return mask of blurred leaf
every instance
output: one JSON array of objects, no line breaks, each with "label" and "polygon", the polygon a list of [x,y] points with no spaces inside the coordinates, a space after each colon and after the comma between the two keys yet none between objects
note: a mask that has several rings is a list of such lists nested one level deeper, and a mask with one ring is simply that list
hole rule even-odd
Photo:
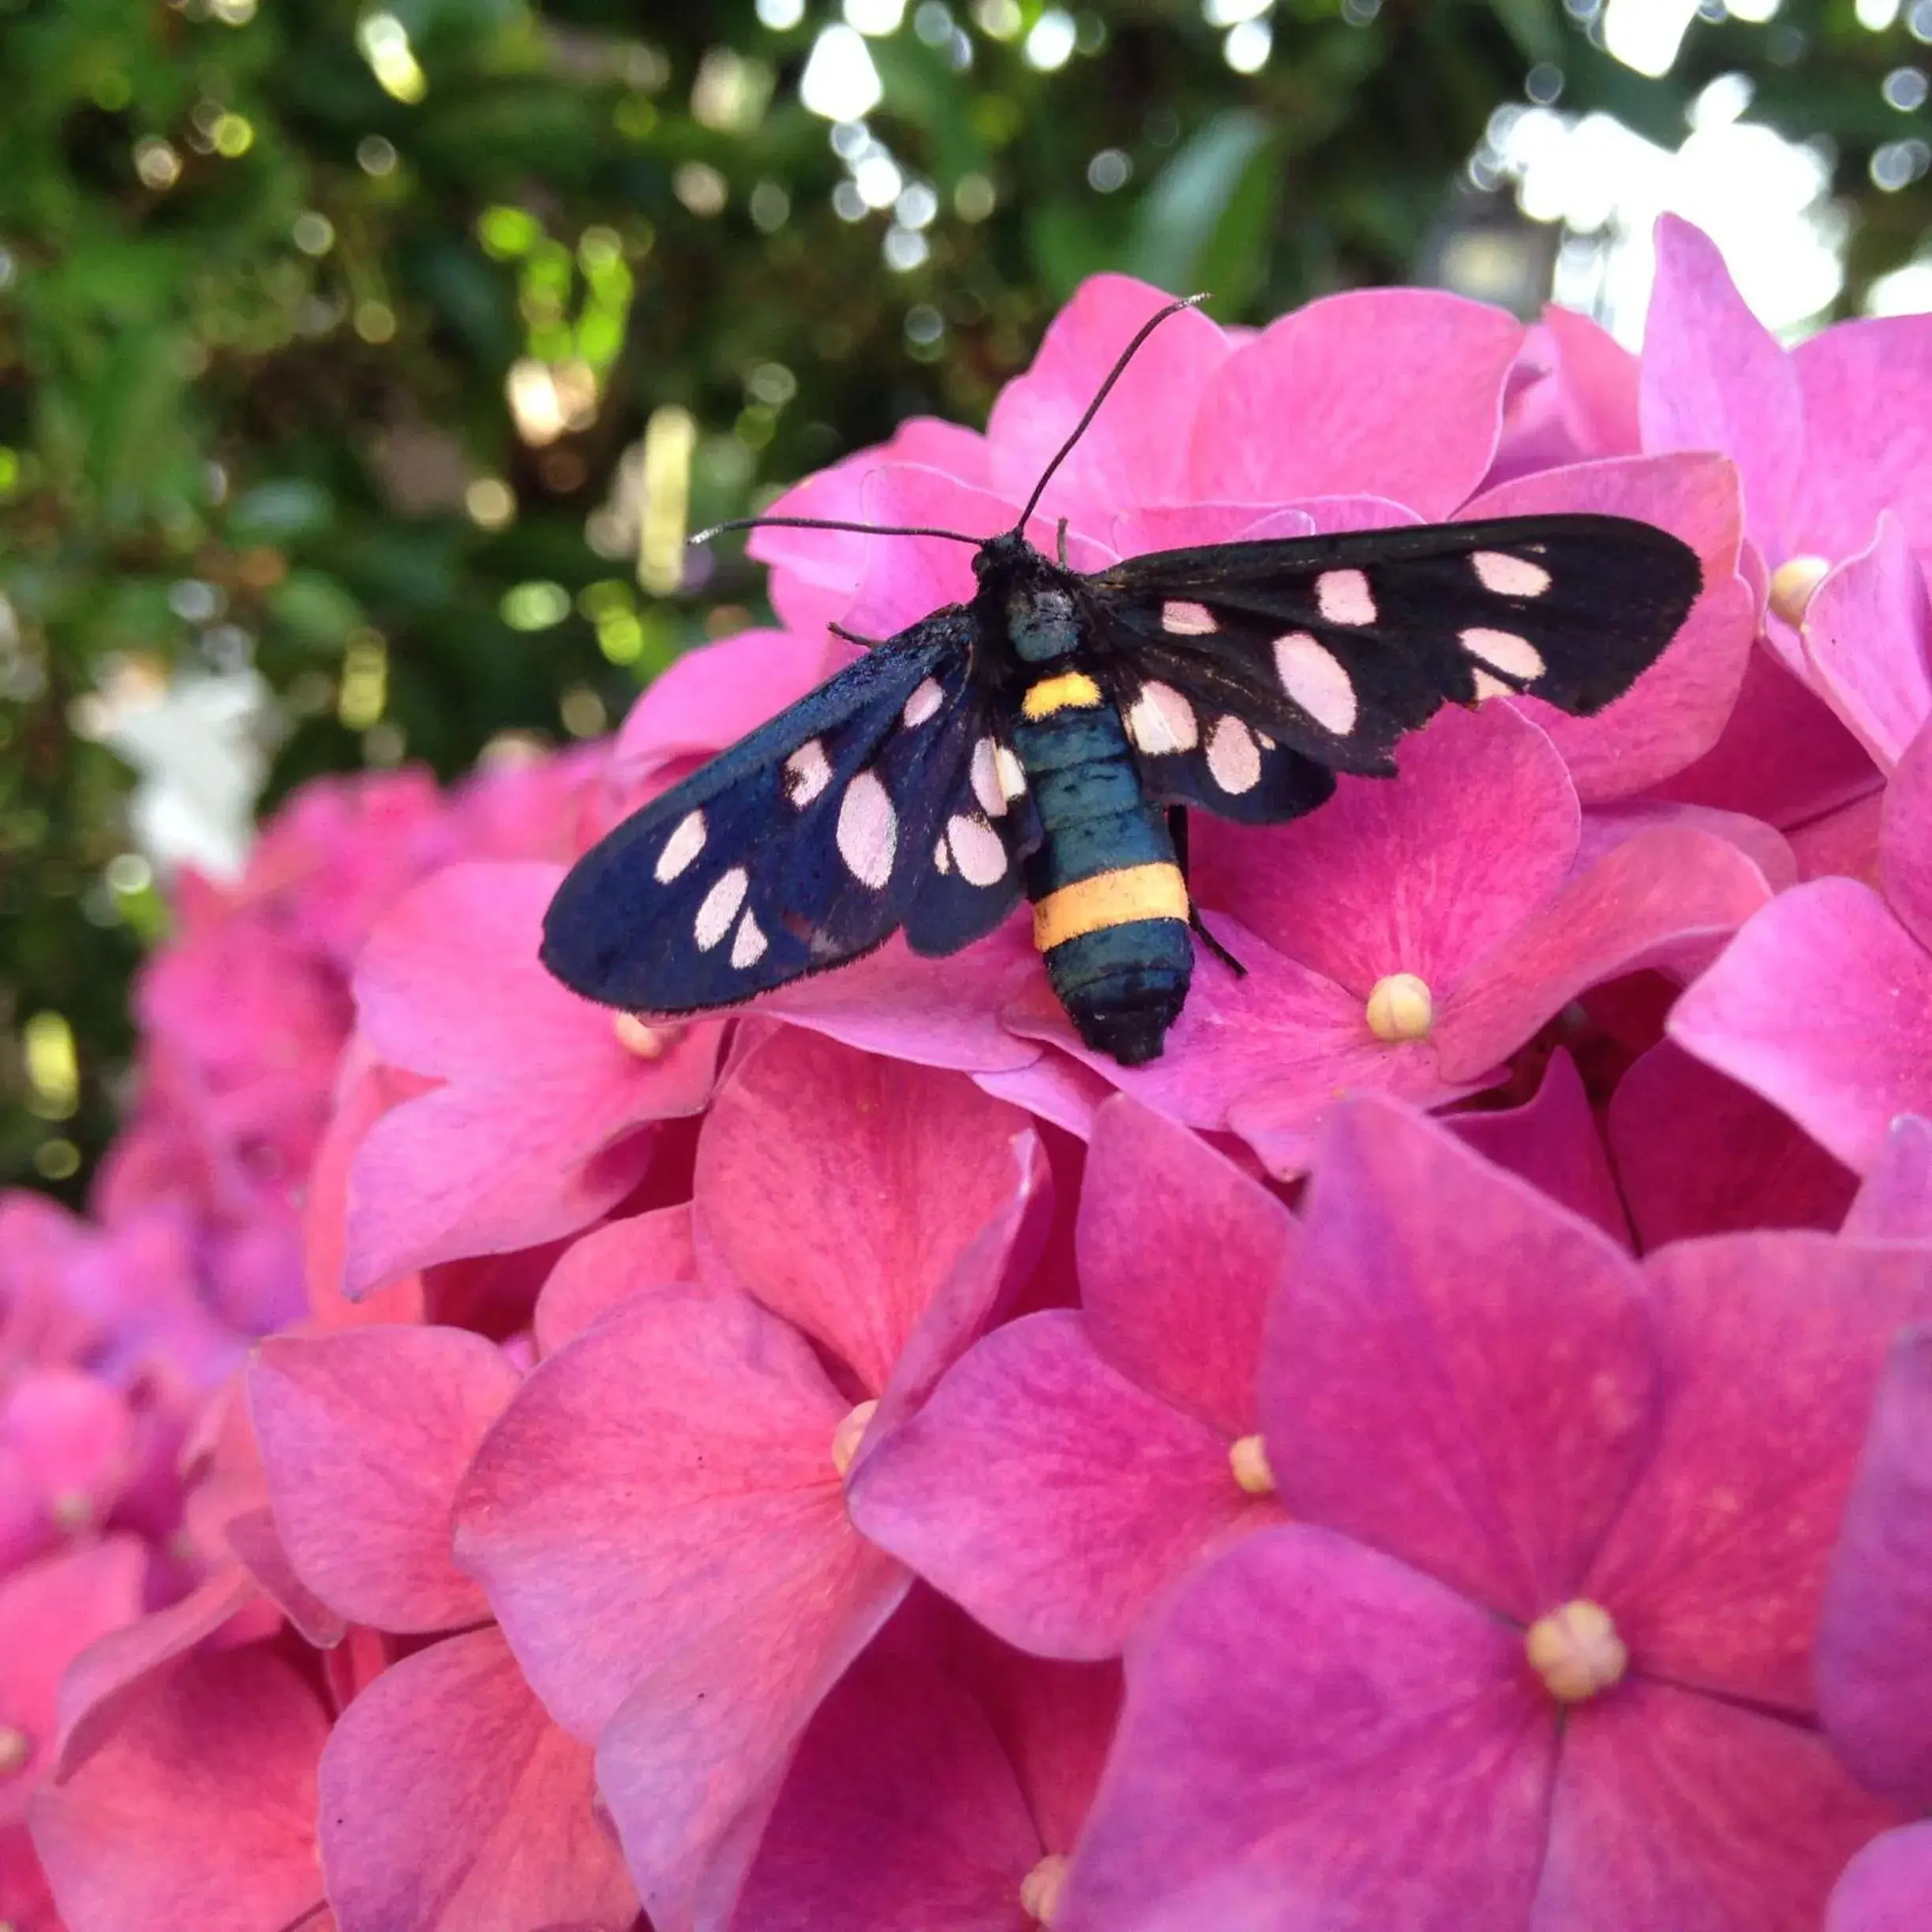
[{"label": "blurred leaf", "polygon": [[1129,271],[1178,294],[1193,293],[1201,286],[1201,267],[1252,167],[1262,155],[1268,140],[1268,124],[1260,115],[1246,110],[1231,110],[1211,118],[1165,167],[1139,203],[1125,263]]}]

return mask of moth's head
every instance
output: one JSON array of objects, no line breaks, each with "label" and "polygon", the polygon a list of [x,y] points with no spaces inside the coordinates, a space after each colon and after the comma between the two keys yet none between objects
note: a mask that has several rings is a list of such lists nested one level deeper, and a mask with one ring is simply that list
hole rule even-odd
[{"label": "moth's head", "polygon": [[1015,529],[984,541],[976,550],[972,565],[981,586],[1008,581],[1024,570],[1031,561],[1037,560],[1039,556],[1021,532]]}]

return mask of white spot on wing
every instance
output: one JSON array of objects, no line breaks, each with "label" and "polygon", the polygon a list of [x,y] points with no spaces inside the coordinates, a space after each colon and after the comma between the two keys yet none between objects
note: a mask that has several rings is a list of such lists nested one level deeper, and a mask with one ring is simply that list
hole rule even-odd
[{"label": "white spot on wing", "polygon": [[1206,754],[1210,772],[1222,790],[1237,796],[1253,788],[1261,776],[1261,755],[1252,735],[1239,719],[1229,715],[1218,719],[1209,733]]},{"label": "white spot on wing", "polygon": [[1354,730],[1358,713],[1358,701],[1346,670],[1339,659],[1307,632],[1293,632],[1275,639],[1272,648],[1279,677],[1286,695],[1324,730],[1338,737],[1346,736]]},{"label": "white spot on wing", "polygon": [[1365,574],[1357,569],[1326,571],[1317,578],[1316,586],[1318,608],[1324,620],[1337,624],[1360,625],[1374,623],[1377,612]]},{"label": "white spot on wing", "polygon": [[943,691],[936,681],[929,678],[922,682],[908,698],[902,712],[902,723],[908,728],[915,727],[927,721],[938,712],[943,701]]},{"label": "white spot on wing", "polygon": [[748,874],[743,867],[732,867],[716,880],[698,908],[693,930],[695,942],[700,951],[710,951],[721,941],[742,905],[748,888]]},{"label": "white spot on wing", "polygon": [[788,800],[795,808],[802,809],[824,791],[832,778],[832,769],[821,741],[814,738],[804,743],[786,760],[784,767],[784,784]]},{"label": "white spot on wing", "polygon": [[768,945],[767,938],[748,910],[739,923],[731,950],[730,964],[740,971],[750,968],[764,955]]},{"label": "white spot on wing", "polygon": [[1472,553],[1470,560],[1478,579],[1485,589],[1500,595],[1530,597],[1538,597],[1548,589],[1552,579],[1548,570],[1525,559],[1503,552],[1481,551]]},{"label": "white spot on wing", "polygon": [[1001,789],[1006,801],[1013,802],[1024,797],[1028,787],[1024,770],[1017,756],[1002,744],[996,747],[994,757],[997,773]]},{"label": "white spot on wing", "polygon": [[1199,727],[1193,707],[1181,694],[1163,682],[1151,680],[1143,687],[1125,717],[1126,728],[1135,744],[1145,753],[1157,756],[1189,751],[1198,743]]},{"label": "white spot on wing", "polygon": [[702,811],[693,811],[679,821],[660,854],[654,868],[654,875],[659,884],[668,884],[681,874],[699,854],[706,841],[707,829]]},{"label": "white spot on wing", "polygon": [[1511,632],[1483,627],[1471,627],[1459,631],[1459,642],[1469,653],[1506,676],[1528,681],[1541,677],[1547,668],[1543,657],[1526,638]]},{"label": "white spot on wing", "polygon": [[952,857],[946,837],[942,832],[936,843],[934,851],[934,864],[937,870],[942,875],[949,873],[952,867]]},{"label": "white spot on wing", "polygon": [[1002,749],[990,736],[983,736],[975,743],[970,766],[970,781],[973,793],[984,811],[990,817],[1003,816],[1008,800],[999,760]]},{"label": "white spot on wing", "polygon": [[1473,671],[1473,686],[1477,701],[1480,702],[1499,697],[1504,697],[1514,695],[1511,687],[1488,672],[1478,668]]},{"label": "white spot on wing", "polygon": [[948,837],[962,877],[973,886],[987,886],[996,883],[1005,874],[1008,863],[1005,848],[998,833],[983,819],[973,815],[955,815],[949,822]]},{"label": "white spot on wing", "polygon": [[840,854],[856,879],[874,889],[883,889],[892,875],[897,829],[896,813],[884,784],[872,771],[859,772],[849,785],[841,803],[836,834]]},{"label": "white spot on wing", "polygon": [[1219,627],[1212,612],[1200,602],[1185,600],[1170,600],[1162,604],[1161,620],[1164,631],[1178,635],[1204,635],[1215,633]]}]

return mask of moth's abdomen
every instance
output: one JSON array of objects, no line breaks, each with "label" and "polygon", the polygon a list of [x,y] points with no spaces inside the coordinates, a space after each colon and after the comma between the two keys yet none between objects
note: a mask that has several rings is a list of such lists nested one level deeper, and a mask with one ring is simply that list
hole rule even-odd
[{"label": "moth's abdomen", "polygon": [[1193,963],[1187,896],[1163,811],[1145,799],[1118,714],[1084,676],[1069,674],[1036,683],[1028,694],[1013,741],[1033,789],[1045,837],[1027,864],[1028,889],[1035,903],[1035,935],[1052,987],[1088,1045],[1130,1065],[1155,1058],[1186,997]]}]

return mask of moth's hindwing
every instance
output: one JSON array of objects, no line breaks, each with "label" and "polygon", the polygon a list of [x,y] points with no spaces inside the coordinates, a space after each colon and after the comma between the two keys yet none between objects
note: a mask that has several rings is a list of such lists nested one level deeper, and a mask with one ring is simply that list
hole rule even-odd
[{"label": "moth's hindwing", "polygon": [[1525,692],[1571,713],[1589,714],[1620,696],[1663,653],[1702,589],[1701,564],[1687,545],[1650,525],[1613,516],[1552,515],[1204,547],[1135,557],[1082,581],[1085,612],[1155,794],[1236,818],[1291,818],[1327,796],[1324,770],[1387,774],[1398,738],[1426,721],[1441,704]]},{"label": "moth's hindwing", "polygon": [[[551,972],[575,991],[605,1004],[654,1013],[691,1012],[728,1004],[872,950],[906,922],[923,951],[952,951],[989,930],[1012,907],[1020,888],[1013,845],[1024,814],[983,818],[1006,862],[995,874],[990,847],[953,824],[974,814],[975,750],[989,736],[983,695],[972,673],[972,624],[964,611],[947,611],[915,626],[851,666],[616,828],[572,867],[546,915],[542,957]],[[939,874],[934,851],[942,836],[965,859]]]}]

